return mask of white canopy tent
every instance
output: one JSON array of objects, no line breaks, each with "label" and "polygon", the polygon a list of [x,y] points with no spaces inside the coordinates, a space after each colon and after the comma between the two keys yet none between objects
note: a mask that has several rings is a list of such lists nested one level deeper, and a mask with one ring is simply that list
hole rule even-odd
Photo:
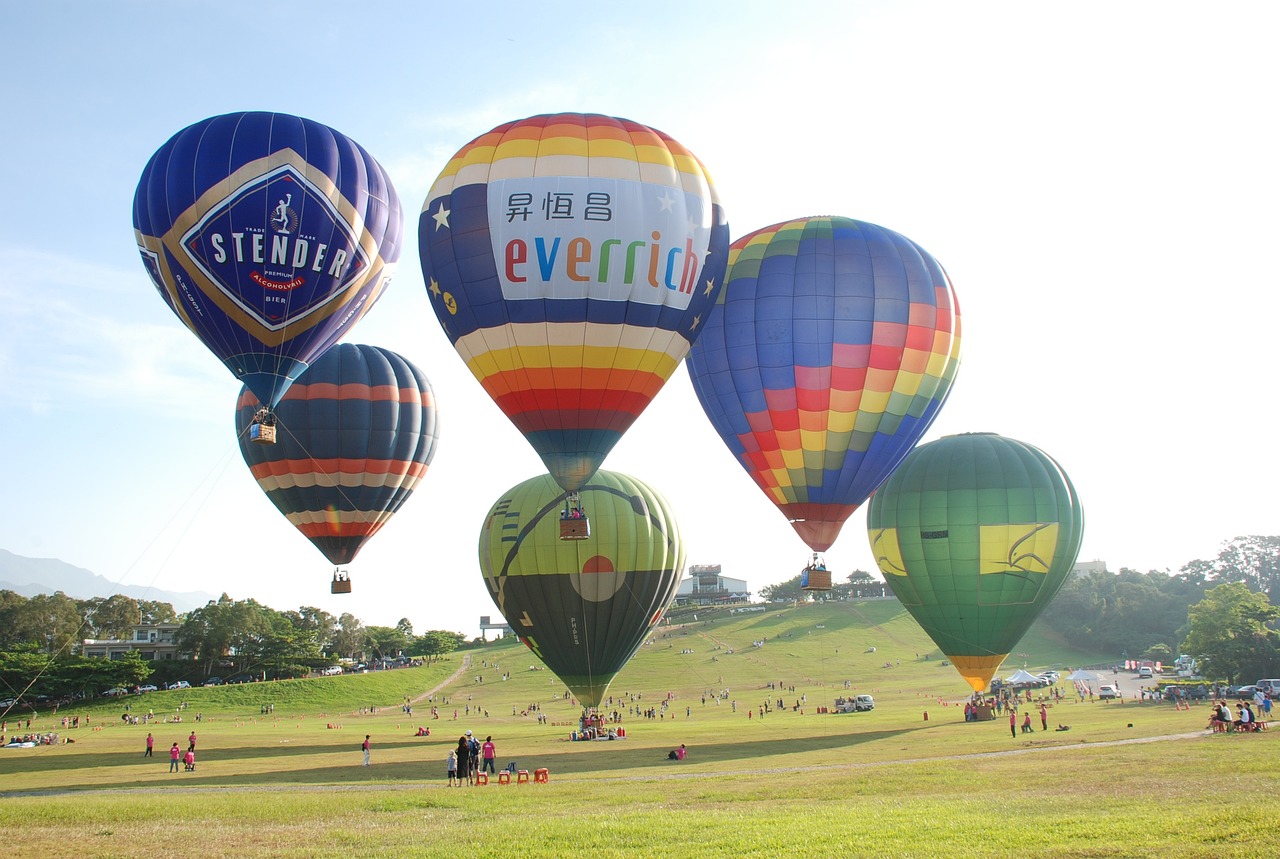
[{"label": "white canopy tent", "polygon": [[1075,682],[1095,682],[1099,679],[1098,675],[1083,669],[1077,669],[1068,676],[1068,681]]},{"label": "white canopy tent", "polygon": [[1038,677],[1020,668],[1007,678],[1004,681],[1006,685],[1017,685],[1038,684],[1043,682],[1043,678]]}]

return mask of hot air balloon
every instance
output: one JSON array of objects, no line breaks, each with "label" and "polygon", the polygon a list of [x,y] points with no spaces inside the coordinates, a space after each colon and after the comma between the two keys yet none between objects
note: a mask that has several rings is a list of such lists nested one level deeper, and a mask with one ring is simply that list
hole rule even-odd
[{"label": "hot air balloon", "polygon": [[666,134],[633,121],[591,114],[555,114],[506,123],[473,140],[452,158],[429,192],[419,220],[420,259],[432,306],[445,332],[476,378],[537,452],[560,487],[572,491],[580,489],[674,371],[705,323],[724,275],[729,229],[710,177],[695,156]]},{"label": "hot air balloon", "polygon": [[673,599],[683,570],[685,554],[678,527],[664,498],[637,479],[601,469],[578,492],[590,507],[598,525],[588,539],[570,542],[560,540],[558,526],[567,494],[549,474],[527,480],[504,493],[487,514],[479,539],[479,563],[492,600],[521,640],[575,693],[585,708],[599,706],[611,681],[640,646],[650,628],[657,624]]},{"label": "hot air balloon", "polygon": [[[262,403],[247,386],[238,397],[236,418],[241,452],[256,481],[281,513],[338,568],[350,563],[361,549],[405,503],[427,471],[435,451],[439,429],[433,389],[421,370],[394,352],[374,346],[339,344],[324,354],[302,374],[280,402],[275,415],[279,442],[269,446],[254,444],[242,428]],[[335,569],[332,591],[351,592],[350,578]]]},{"label": "hot air balloon", "polygon": [[388,284],[400,253],[403,218],[398,198],[383,168],[353,140],[321,123],[281,113],[241,112],[207,118],[178,132],[153,155],[143,171],[132,205],[135,235],[146,269],[171,310],[254,394],[267,410],[274,407],[303,370],[338,340],[370,309]]},{"label": "hot air balloon", "polygon": [[725,287],[688,359],[689,373],[702,408],[732,453],[816,555],[805,571],[808,580],[829,584],[829,575],[816,554],[830,548],[848,517],[892,471],[927,429],[945,400],[959,365],[960,312],[947,273],[923,248],[895,232],[876,225],[840,217],[812,217],[775,224],[733,242]]},{"label": "hot air balloon", "polygon": [[1030,444],[984,432],[946,437],[915,449],[870,500],[867,525],[873,551],[888,586],[976,692],[985,689],[1005,658],[1064,583],[1077,558],[1083,534],[1083,511],[1073,485],[1056,461]]}]

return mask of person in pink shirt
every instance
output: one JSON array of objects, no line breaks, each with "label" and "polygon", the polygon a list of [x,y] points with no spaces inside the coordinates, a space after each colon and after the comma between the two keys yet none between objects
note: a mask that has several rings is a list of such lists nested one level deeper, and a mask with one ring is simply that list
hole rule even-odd
[{"label": "person in pink shirt", "polygon": [[495,773],[495,765],[496,749],[491,736],[487,736],[486,740],[482,746],[482,767],[481,771],[486,771],[491,774]]}]

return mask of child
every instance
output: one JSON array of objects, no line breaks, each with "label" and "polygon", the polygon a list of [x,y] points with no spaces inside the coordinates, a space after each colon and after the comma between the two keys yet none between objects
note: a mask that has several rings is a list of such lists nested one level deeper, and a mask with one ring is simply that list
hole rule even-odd
[{"label": "child", "polygon": [[457,777],[457,757],[455,751],[450,750],[447,760],[447,773],[449,786],[455,786],[455,782],[460,786],[461,781]]},{"label": "child", "polygon": [[191,772],[195,771],[195,751],[189,748],[185,753],[183,758],[186,771]]}]

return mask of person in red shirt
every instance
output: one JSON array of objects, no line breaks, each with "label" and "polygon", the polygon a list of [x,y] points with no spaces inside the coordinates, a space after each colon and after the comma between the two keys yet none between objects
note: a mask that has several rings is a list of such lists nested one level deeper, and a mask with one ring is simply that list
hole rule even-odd
[{"label": "person in red shirt", "polygon": [[182,753],[177,742],[174,742],[170,750],[170,759],[171,761],[170,772],[178,772],[178,764]]}]

